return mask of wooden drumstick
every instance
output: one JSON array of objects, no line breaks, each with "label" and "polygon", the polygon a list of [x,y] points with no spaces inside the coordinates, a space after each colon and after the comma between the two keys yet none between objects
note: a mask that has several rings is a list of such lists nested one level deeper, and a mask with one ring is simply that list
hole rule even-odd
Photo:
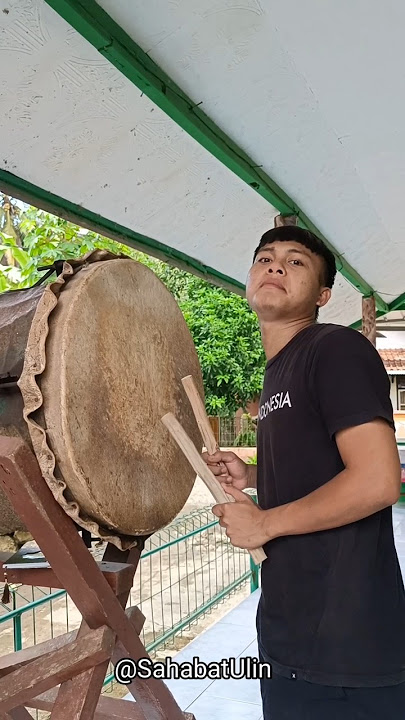
[{"label": "wooden drumstick", "polygon": [[[197,387],[192,376],[189,375],[182,378],[182,383],[191,405],[206,448],[209,455],[212,455],[220,449],[216,440],[206,412],[205,407]],[[227,494],[227,502],[235,502],[235,498]],[[219,486],[224,489],[220,482],[215,478]],[[262,560],[266,558],[264,551],[262,551],[263,555]],[[218,464],[224,466],[222,462]]]},{"label": "wooden drumstick", "polygon": [[192,376],[188,375],[181,380],[191,405],[206,448],[209,455],[215,454],[219,449],[202,400]]},{"label": "wooden drumstick", "polygon": [[[196,473],[204,482],[212,494],[217,503],[225,503],[230,501],[221,484],[213,474],[205,462],[189,437],[181,425],[171,412],[162,417],[162,423],[166,426],[170,433],[181,449]],[[266,556],[262,547],[249,551],[252,558],[257,565],[265,560]]]},{"label": "wooden drumstick", "polygon": [[[182,379],[182,383],[187,395],[194,413],[196,420],[202,436],[203,441],[209,455],[213,455],[220,449],[215,437],[206,412],[205,407],[193,378],[190,374]],[[222,469],[226,470],[224,462],[217,463]],[[234,501],[234,497],[228,496],[228,501]]]}]

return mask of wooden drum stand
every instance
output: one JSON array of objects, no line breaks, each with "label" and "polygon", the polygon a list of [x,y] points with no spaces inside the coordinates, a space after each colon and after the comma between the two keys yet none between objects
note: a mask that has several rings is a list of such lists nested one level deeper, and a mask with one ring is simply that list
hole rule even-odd
[{"label": "wooden drum stand", "polygon": [[83,617],[79,629],[32,647],[0,658],[0,720],[33,720],[26,707],[51,711],[51,720],[185,720],[194,720],[193,714],[182,712],[164,682],[153,677],[147,680],[136,678],[127,687],[137,702],[103,697],[101,692],[109,662],[115,663],[128,656],[135,661],[149,657],[139,637],[145,619],[138,607],[125,609],[145,538],[132,550],[123,553],[109,543],[101,563],[97,563],[87,549],[73,522],[57,503],[42,476],[36,458],[26,443],[20,439],[0,435],[0,486],[44,554],[52,568],[7,570],[8,580],[29,585],[65,589]]}]

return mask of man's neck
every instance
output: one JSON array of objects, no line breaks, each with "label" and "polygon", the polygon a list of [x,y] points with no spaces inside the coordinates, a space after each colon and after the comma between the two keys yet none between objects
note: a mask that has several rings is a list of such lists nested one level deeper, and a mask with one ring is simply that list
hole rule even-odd
[{"label": "man's neck", "polygon": [[271,360],[275,355],[283,349],[294,336],[306,327],[314,324],[314,320],[308,319],[292,321],[268,322],[264,321],[260,323],[262,338],[262,343],[264,348],[267,361]]}]

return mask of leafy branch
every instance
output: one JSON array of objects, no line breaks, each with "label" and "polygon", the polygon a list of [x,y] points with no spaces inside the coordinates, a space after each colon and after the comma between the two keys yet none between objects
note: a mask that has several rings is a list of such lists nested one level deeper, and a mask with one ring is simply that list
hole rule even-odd
[{"label": "leafy branch", "polygon": [[200,361],[205,387],[207,412],[213,415],[231,415],[240,407],[244,407],[261,392],[265,362],[257,319],[244,299],[225,290],[211,285],[204,280],[133,249],[31,206],[24,206],[0,193],[0,292],[30,287],[43,276],[38,267],[52,265],[56,260],[77,258],[84,254],[97,248],[124,254],[150,267],[174,296],[180,306],[193,338]]}]

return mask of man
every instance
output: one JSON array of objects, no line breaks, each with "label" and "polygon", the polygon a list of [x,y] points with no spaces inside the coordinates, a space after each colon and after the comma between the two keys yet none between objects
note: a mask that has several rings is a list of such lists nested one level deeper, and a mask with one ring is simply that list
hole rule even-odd
[{"label": "man", "polygon": [[[338,325],[316,323],[319,309],[329,301],[336,273],[334,256],[312,233],[290,226],[267,231],[259,243],[247,281],[247,300],[259,319],[267,363],[259,413],[257,478],[255,466],[245,465],[233,452],[220,452],[204,459],[237,502],[214,506],[214,510],[234,546],[250,549],[263,545],[267,556],[261,570],[262,588],[257,619],[260,658],[272,664],[272,679],[261,681],[264,720],[402,720],[405,716],[405,593],[393,539],[392,508],[400,493],[400,468],[387,375],[375,347],[357,331]],[[242,490],[257,486],[258,507]]]}]

